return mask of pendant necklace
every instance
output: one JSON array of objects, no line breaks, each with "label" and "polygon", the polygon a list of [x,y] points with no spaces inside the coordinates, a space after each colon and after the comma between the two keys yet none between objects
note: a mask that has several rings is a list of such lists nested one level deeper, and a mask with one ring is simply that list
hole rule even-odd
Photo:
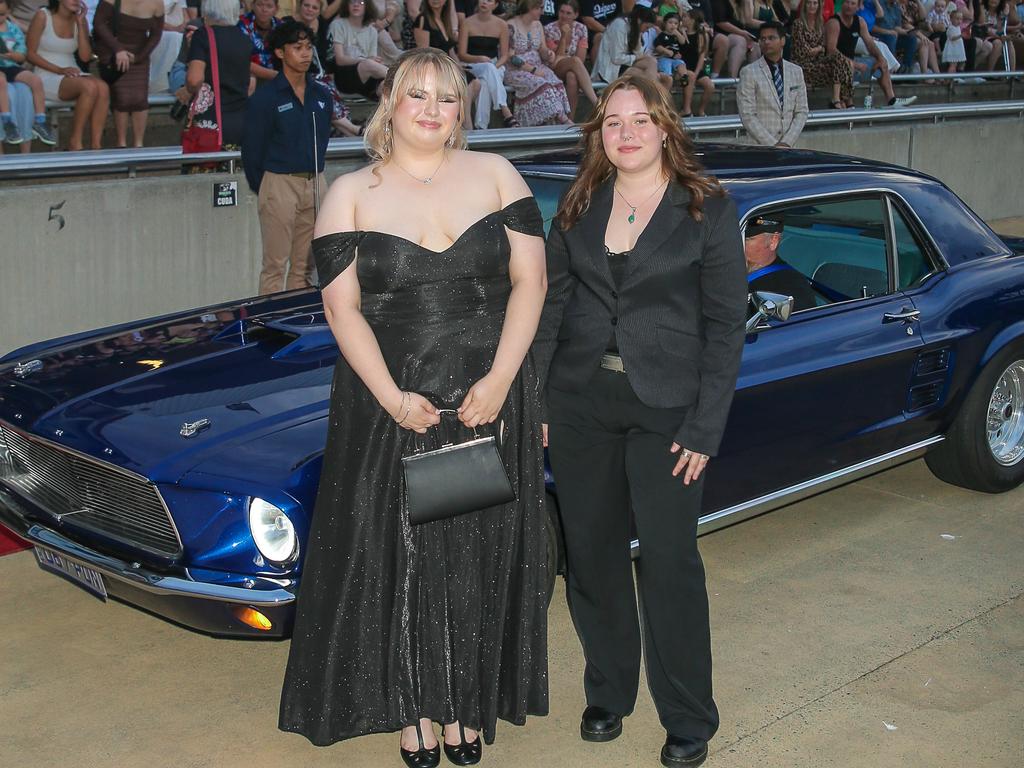
[{"label": "pendant necklace", "polygon": [[447,158],[448,156],[444,155],[434,172],[425,178],[421,178],[413,174],[406,169],[399,163],[392,158],[392,162],[411,178],[420,183],[426,185],[431,184],[433,178],[439,171]]},{"label": "pendant necklace", "polygon": [[636,217],[635,215],[638,208],[644,205],[668,183],[668,179],[667,179],[659,185],[642,203],[637,206],[632,205],[624,196],[618,188],[617,186],[614,187],[615,191],[630,209],[630,213],[627,218],[628,224],[634,224]]}]

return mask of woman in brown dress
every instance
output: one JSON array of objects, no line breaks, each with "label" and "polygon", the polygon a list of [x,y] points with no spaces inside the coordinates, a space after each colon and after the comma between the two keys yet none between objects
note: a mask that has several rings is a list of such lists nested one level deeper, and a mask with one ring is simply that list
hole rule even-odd
[{"label": "woman in brown dress", "polygon": [[117,147],[126,147],[129,114],[131,118],[134,147],[142,147],[148,114],[148,100],[150,57],[159,42],[163,30],[164,8],[162,0],[120,0],[118,11],[111,0],[102,0],[96,11],[93,25],[96,52],[102,67],[114,67],[119,73],[110,88]]},{"label": "woman in brown dress", "polygon": [[825,47],[822,0],[803,0],[792,27],[793,47],[792,51],[793,61],[803,69],[805,81],[808,86],[822,87],[829,86],[832,90],[831,107],[838,109],[853,107],[853,90],[852,67],[848,59],[837,51],[829,54]]}]

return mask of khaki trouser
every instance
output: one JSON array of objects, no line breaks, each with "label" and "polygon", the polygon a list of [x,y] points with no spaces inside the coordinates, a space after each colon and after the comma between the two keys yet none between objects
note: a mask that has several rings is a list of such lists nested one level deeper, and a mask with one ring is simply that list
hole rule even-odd
[{"label": "khaki trouser", "polygon": [[[258,205],[263,247],[263,260],[259,286],[259,295],[308,287],[311,283],[312,270],[311,243],[314,225],[314,180],[286,174],[277,174],[269,171],[264,173],[258,197]],[[321,174],[315,178],[323,190],[323,178]]]}]

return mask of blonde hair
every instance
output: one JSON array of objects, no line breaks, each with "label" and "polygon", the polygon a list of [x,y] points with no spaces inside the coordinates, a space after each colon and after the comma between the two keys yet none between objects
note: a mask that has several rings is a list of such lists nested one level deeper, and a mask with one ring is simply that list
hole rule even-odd
[{"label": "blonde hair", "polygon": [[702,221],[705,196],[724,196],[724,190],[715,177],[707,175],[695,155],[692,142],[684,131],[668,91],[655,81],[644,76],[624,75],[611,83],[605,88],[590,118],[581,127],[582,159],[575,179],[562,201],[556,217],[558,223],[564,230],[572,227],[589,207],[594,190],[612,176],[616,169],[605,152],[602,136],[602,127],[611,95],[620,90],[636,90],[641,94],[651,119],[665,134],[665,146],[661,154],[663,173],[687,190],[690,196],[688,211],[695,221]]},{"label": "blonde hair", "polygon": [[424,83],[426,71],[431,70],[435,76],[438,93],[452,93],[457,98],[459,105],[459,115],[448,143],[449,148],[464,149],[468,145],[462,127],[466,90],[466,79],[462,68],[447,54],[438,50],[426,48],[406,51],[390,67],[383,83],[380,102],[377,109],[367,124],[364,135],[364,142],[367,153],[375,164],[384,165],[390,160],[393,150],[392,119],[398,103],[408,92]]}]

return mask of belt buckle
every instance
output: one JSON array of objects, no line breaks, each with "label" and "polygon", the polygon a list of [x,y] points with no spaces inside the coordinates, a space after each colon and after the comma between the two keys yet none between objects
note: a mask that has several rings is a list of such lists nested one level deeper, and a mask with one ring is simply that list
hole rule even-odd
[{"label": "belt buckle", "polygon": [[603,354],[601,359],[600,366],[601,368],[619,373],[625,373],[624,365],[621,356],[610,354]]}]

